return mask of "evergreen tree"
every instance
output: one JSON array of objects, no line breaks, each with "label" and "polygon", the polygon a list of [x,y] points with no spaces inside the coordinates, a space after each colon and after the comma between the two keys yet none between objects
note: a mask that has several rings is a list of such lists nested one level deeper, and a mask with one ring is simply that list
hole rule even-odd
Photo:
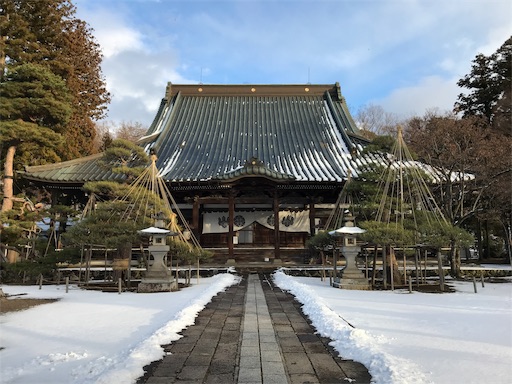
[{"label": "evergreen tree", "polygon": [[498,129],[503,133],[510,135],[511,118],[512,66],[512,36],[495,52],[490,57],[479,53],[473,61],[471,72],[458,81],[458,85],[471,91],[467,94],[461,93],[458,97],[455,107],[455,112],[462,112],[464,117],[475,116],[484,116],[494,129]]},{"label": "evergreen tree", "polygon": [[[61,132],[67,123],[71,112],[70,97],[63,80],[49,71],[46,67],[34,64],[23,64],[5,72],[4,79],[0,84],[0,142],[7,149],[1,153],[4,163],[4,182],[2,211],[9,211],[13,205],[13,187],[14,169],[20,169],[25,164],[42,164],[46,162],[55,162],[60,160],[58,154],[63,142]],[[15,155],[18,150],[19,155],[15,159]]]},{"label": "evergreen tree", "polygon": [[85,22],[75,18],[75,8],[70,0],[0,0],[0,27],[2,31],[2,38],[0,42],[0,60],[2,83],[7,69],[13,69],[22,64],[32,63],[45,66],[53,73],[64,80],[71,97],[72,112],[64,128],[61,132],[65,137],[68,145],[61,148],[59,155],[64,160],[90,154],[93,150],[95,131],[93,120],[103,117],[106,105],[111,98],[106,90],[100,67],[102,57],[98,44],[94,41],[90,29]]}]

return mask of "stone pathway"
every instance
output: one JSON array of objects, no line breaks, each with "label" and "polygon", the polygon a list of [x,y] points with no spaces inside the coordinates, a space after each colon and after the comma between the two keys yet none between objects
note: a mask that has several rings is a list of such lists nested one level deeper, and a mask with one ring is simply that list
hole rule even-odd
[{"label": "stone pathway", "polygon": [[183,337],[169,345],[164,347],[167,354],[164,358],[145,367],[146,374],[136,382],[140,384],[189,383],[255,384],[358,383],[370,383],[371,378],[366,368],[359,363],[339,358],[328,344],[329,340],[318,336],[300,310],[300,304],[290,295],[273,286],[269,280],[261,280],[256,273],[244,277],[240,285],[233,286],[216,296],[196,318],[196,323],[182,332]]},{"label": "stone pathway", "polygon": [[252,274],[248,276],[248,284],[246,298],[245,309],[239,367],[238,384],[260,383],[266,383],[287,384],[288,382],[279,346],[277,342],[272,322],[260,280],[258,275]]}]

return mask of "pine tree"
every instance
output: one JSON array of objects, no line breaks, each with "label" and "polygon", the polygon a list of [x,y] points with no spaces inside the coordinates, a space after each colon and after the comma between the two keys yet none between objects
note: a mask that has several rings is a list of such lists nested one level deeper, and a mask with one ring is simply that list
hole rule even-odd
[{"label": "pine tree", "polygon": [[24,64],[5,71],[4,79],[0,84],[0,143],[6,148],[2,153],[4,161],[4,183],[2,211],[7,211],[13,208],[13,187],[14,169],[19,169],[25,164],[43,164],[47,162],[55,162],[61,160],[58,154],[63,146],[63,137],[61,133],[68,121],[72,110],[70,102],[71,98],[65,85],[63,79],[49,71],[45,66],[33,64]]},{"label": "pine tree", "polygon": [[463,88],[466,88],[471,91],[467,94],[461,93],[458,97],[455,107],[455,112],[462,112],[464,117],[475,116],[484,116],[492,127],[510,135],[510,129],[511,123],[510,114],[511,102],[512,40],[511,36],[496,52],[489,56],[478,54],[473,61],[471,72],[458,81],[457,85]]}]

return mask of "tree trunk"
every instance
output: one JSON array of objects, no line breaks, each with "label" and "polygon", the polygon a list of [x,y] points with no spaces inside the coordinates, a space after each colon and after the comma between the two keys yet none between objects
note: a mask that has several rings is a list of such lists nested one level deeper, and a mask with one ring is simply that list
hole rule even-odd
[{"label": "tree trunk", "polygon": [[10,146],[7,151],[6,156],[4,167],[4,182],[3,193],[2,212],[10,211],[13,207],[13,179],[14,175],[13,170],[14,157],[16,150],[16,146]]},{"label": "tree trunk", "polygon": [[325,267],[326,263],[324,250],[322,249],[320,249],[321,261],[322,265],[321,276],[321,281],[324,281],[326,277],[325,271]]},{"label": "tree trunk", "polygon": [[505,234],[506,250],[509,262],[512,266],[512,233],[511,228],[509,223],[502,222],[503,225]]},{"label": "tree trunk", "polygon": [[460,278],[461,276],[461,272],[460,268],[461,264],[460,255],[460,251],[456,246],[455,242],[451,240],[449,257],[450,267],[450,275],[454,278]]},{"label": "tree trunk", "polygon": [[438,270],[440,289],[442,291],[444,291],[444,283],[445,285],[444,272],[443,267],[441,250],[439,248],[437,251]]},{"label": "tree trunk", "polygon": [[483,253],[482,235],[481,224],[481,220],[479,219],[477,219],[477,226],[476,233],[477,241],[478,253],[479,261],[482,261],[483,259],[484,251]]},{"label": "tree trunk", "polygon": [[489,220],[485,220],[484,225],[484,244],[485,248],[484,253],[484,259],[488,259],[491,258],[491,254],[490,237],[489,224]]},{"label": "tree trunk", "polygon": [[390,246],[385,246],[386,254],[388,273],[387,275],[389,279],[389,281],[392,285],[392,290],[395,285],[399,285],[402,283],[402,279],[400,271],[399,272],[398,264],[394,250],[394,247]]},{"label": "tree trunk", "polygon": [[131,260],[132,246],[132,242],[125,242],[127,243],[122,243],[118,245],[113,267],[114,270],[113,277],[115,283],[120,278],[124,280],[127,280],[127,274],[129,270],[129,264]]}]

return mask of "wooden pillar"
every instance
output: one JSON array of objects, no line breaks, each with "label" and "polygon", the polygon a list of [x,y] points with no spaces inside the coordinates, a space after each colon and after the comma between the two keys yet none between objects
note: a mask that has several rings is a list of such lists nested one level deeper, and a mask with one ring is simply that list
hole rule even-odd
[{"label": "wooden pillar", "polygon": [[229,197],[228,219],[229,220],[228,241],[228,251],[229,257],[230,259],[234,259],[234,245],[233,241],[234,233],[234,194],[230,192]]},{"label": "wooden pillar", "polygon": [[193,204],[192,219],[192,227],[194,234],[194,235],[199,242],[200,244],[200,240],[201,232],[199,222],[199,215],[200,205],[198,196],[194,196]]},{"label": "wooden pillar", "polygon": [[274,235],[275,255],[275,259],[280,259],[280,234],[279,229],[280,225],[279,218],[279,197],[277,189],[274,193],[273,212],[274,210]]},{"label": "wooden pillar", "polygon": [[315,234],[315,218],[316,214],[315,207],[314,199],[312,198],[310,201],[309,207],[309,211],[310,229],[310,236],[314,236]]}]

